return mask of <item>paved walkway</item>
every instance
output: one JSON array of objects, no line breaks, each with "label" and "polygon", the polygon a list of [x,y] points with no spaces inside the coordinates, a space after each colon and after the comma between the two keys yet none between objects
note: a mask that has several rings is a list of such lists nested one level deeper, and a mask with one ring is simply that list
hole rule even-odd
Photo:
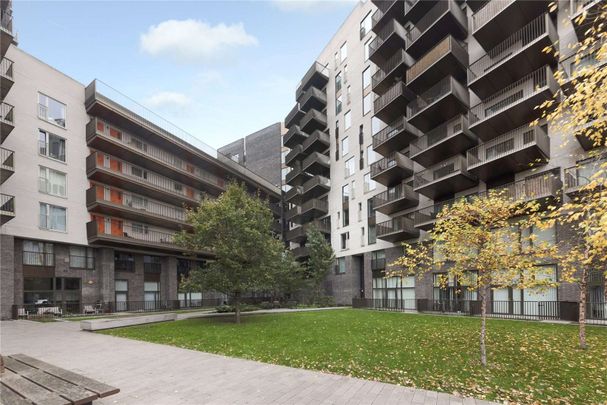
[{"label": "paved walkway", "polygon": [[41,323],[23,320],[19,321],[4,321],[0,323],[0,349],[3,354],[24,353],[64,368],[81,373],[122,389],[119,394],[95,402],[95,404],[137,404],[154,405],[193,404],[395,404],[489,404],[484,401],[458,398],[450,395],[347,377],[232,358],[172,347],[80,331],[78,322]]}]

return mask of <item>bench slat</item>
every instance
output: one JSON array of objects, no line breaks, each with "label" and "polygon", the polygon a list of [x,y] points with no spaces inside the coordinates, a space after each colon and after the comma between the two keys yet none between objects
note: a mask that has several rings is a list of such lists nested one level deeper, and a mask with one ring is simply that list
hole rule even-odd
[{"label": "bench slat", "polygon": [[8,387],[23,397],[26,397],[36,404],[45,405],[68,405],[72,403],[53,392],[49,391],[30,381],[16,374],[9,370],[5,370],[0,380],[2,384]]},{"label": "bench slat", "polygon": [[84,376],[61,368],[33,358],[23,354],[17,354],[9,356],[21,362],[46,372],[47,373],[82,387],[97,394],[102,398],[120,392],[118,388],[113,387],[95,380]]},{"label": "bench slat", "polygon": [[91,402],[99,397],[96,393],[87,390],[77,385],[72,384],[52,375],[46,373],[38,369],[32,367],[7,356],[5,363],[6,368],[47,389],[56,393],[62,397],[67,399],[76,405],[86,404]]},{"label": "bench slat", "polygon": [[32,405],[32,402],[29,401],[20,396],[10,389],[4,385],[0,383],[0,405]]}]

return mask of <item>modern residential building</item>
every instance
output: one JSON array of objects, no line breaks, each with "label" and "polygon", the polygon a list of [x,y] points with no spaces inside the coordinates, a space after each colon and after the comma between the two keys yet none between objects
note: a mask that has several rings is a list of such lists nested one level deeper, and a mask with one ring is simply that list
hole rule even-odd
[{"label": "modern residential building", "polygon": [[[202,297],[200,293],[187,297],[177,295],[178,278],[191,268],[213,258],[208,252],[186,252],[174,242],[175,232],[189,229],[185,219],[185,209],[196,205],[202,197],[219,195],[231,179],[243,182],[250,191],[268,199],[277,220],[275,231],[281,233],[281,187],[263,178],[232,159],[224,156],[102,82],[95,80],[85,86],[11,44],[2,60],[2,157],[1,296],[1,318],[11,317],[18,310],[36,311],[47,303],[72,312],[81,312],[84,306],[101,302],[112,305],[114,310],[143,309],[171,300]],[[280,173],[280,142],[275,146],[278,161],[276,171]]]},{"label": "modern residential building", "polygon": [[[581,178],[589,144],[585,138],[561,148],[561,136],[545,123],[529,126],[540,115],[535,106],[552,97],[560,89],[552,74],[559,68],[572,75],[571,45],[578,41],[585,31],[571,22],[584,8],[597,7],[599,1],[558,0],[558,9],[550,10],[548,1],[503,0],[470,1],[442,0],[360,1],[304,75],[296,91],[296,105],[284,120],[288,131],[282,143],[289,148],[287,182],[292,188],[286,192],[291,230],[287,236],[296,255],[305,256],[305,227],[321,223],[338,257],[335,271],[327,281],[327,291],[341,304],[349,304],[353,298],[403,299],[414,308],[416,298],[433,302],[477,299],[454,279],[446,290],[439,289],[438,279],[443,269],[435,269],[423,279],[384,278],[386,266],[403,253],[401,242],[422,242],[441,208],[453,200],[499,188],[507,189],[515,198],[536,199],[570,198]],[[497,290],[492,293],[493,306],[504,300],[537,303],[530,311],[539,311],[543,301],[578,301],[577,286],[565,284],[546,292],[510,290]],[[542,240],[567,240],[569,229],[531,230]],[[604,284],[598,276],[593,278],[591,298],[602,302]],[[546,263],[546,277],[558,279],[558,264]],[[555,47],[559,54],[545,52],[546,47]],[[606,61],[587,60],[592,64]]]}]

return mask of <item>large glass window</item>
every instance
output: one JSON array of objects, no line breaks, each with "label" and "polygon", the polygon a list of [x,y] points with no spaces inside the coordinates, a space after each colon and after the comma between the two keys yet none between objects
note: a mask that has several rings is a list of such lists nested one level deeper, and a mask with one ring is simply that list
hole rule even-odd
[{"label": "large glass window", "polygon": [[416,306],[415,295],[415,277],[413,276],[384,278],[383,276],[377,276],[373,278],[373,299],[384,301],[382,306],[414,310]]},{"label": "large glass window", "polygon": [[362,83],[363,89],[366,89],[370,84],[371,86],[371,69],[372,68],[368,67],[363,71],[362,76]]},{"label": "large glass window", "polygon": [[370,10],[369,12],[360,23],[360,38],[362,39],[365,35],[371,31],[372,25],[372,13]]},{"label": "large glass window", "polygon": [[336,115],[340,113],[342,110],[342,96],[340,93],[340,95],[336,97]]},{"label": "large glass window", "polygon": [[349,129],[350,128],[352,124],[351,111],[349,111],[344,114],[344,120],[345,130]]},{"label": "large glass window", "polygon": [[348,54],[347,43],[344,43],[340,48],[340,61],[343,62],[347,59]]},{"label": "large glass window", "polygon": [[335,90],[337,93],[340,89],[341,91],[342,83],[342,76],[341,72],[338,72],[335,77]]},{"label": "large glass window", "polygon": [[354,174],[355,168],[355,163],[354,156],[346,161],[345,162],[345,179],[353,174]]},{"label": "large glass window", "polygon": [[523,249],[527,249],[531,246],[537,246],[552,245],[556,244],[556,230],[555,226],[548,227],[536,226],[532,226],[534,227],[523,229],[521,231],[521,244]]},{"label": "large glass window", "polygon": [[157,256],[153,256],[145,255],[144,258],[144,270],[145,272],[156,273],[160,273],[162,268],[161,263],[161,257]]},{"label": "large glass window", "polygon": [[65,139],[53,134],[40,129],[39,132],[39,139],[38,144],[39,154],[64,162],[66,161],[66,143]]},{"label": "large glass window", "polygon": [[370,53],[370,45],[372,41],[371,37],[370,39],[365,42],[364,47],[364,57],[365,61],[369,59]]},{"label": "large glass window", "polygon": [[348,203],[349,202],[350,194],[350,189],[349,184],[344,184],[346,185],[342,186],[342,204]]},{"label": "large glass window", "polygon": [[370,173],[366,173],[364,176],[364,191],[365,193],[376,189],[376,183],[375,181],[371,179],[371,177]]},{"label": "large glass window", "polygon": [[341,144],[341,155],[344,156],[348,154],[349,152],[349,139],[350,138],[346,137],[342,139]]},{"label": "large glass window", "polygon": [[134,258],[132,254],[128,253],[115,252],[114,257],[114,263],[115,271],[127,271],[131,272],[135,270]]},{"label": "large glass window", "polygon": [[341,257],[337,258],[337,272],[338,274],[342,274],[346,273],[346,258],[344,257]]},{"label": "large glass window", "polygon": [[160,282],[156,281],[144,281],[144,298],[146,309],[155,307],[157,302],[160,300]]},{"label": "large glass window", "polygon": [[40,227],[44,229],[65,232],[66,230],[67,212],[66,208],[53,205],[45,203],[40,203],[40,208],[39,223]]},{"label": "large glass window", "polygon": [[43,193],[62,197],[66,197],[67,176],[66,174],[46,167],[40,166],[39,169],[39,191]]},{"label": "large glass window", "polygon": [[372,106],[372,93],[370,93],[363,97],[363,115],[365,115],[371,112]]},{"label": "large glass window", "polygon": [[46,266],[54,266],[54,245],[51,243],[44,243],[42,242],[25,240],[23,243],[23,265]]},{"label": "large glass window", "polygon": [[376,242],[376,225],[374,224],[369,224],[368,227],[368,243],[369,245],[377,243]]},{"label": "large glass window", "polygon": [[71,268],[75,268],[94,269],[94,256],[93,249],[91,248],[80,246],[70,246],[70,255],[69,259]]},{"label": "large glass window", "polygon": [[115,280],[115,299],[116,311],[127,311],[128,293],[128,280]]},{"label": "large glass window", "polygon": [[65,128],[66,124],[66,105],[52,98],[38,92],[38,105],[39,103],[38,115],[40,118],[45,120],[54,124]]},{"label": "large glass window", "polygon": [[349,232],[345,232],[340,235],[341,237],[341,249],[344,250],[348,249],[349,247]]}]

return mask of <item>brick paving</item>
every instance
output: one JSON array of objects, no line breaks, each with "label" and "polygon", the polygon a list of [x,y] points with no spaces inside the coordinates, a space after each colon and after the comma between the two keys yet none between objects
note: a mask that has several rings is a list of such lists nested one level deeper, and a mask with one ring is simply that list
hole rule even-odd
[{"label": "brick paving", "polygon": [[0,349],[3,354],[24,353],[55,365],[81,373],[122,389],[119,394],[95,402],[95,404],[140,404],[151,405],[196,404],[432,404],[448,404],[485,405],[489,402],[354,378],[227,357],[179,348],[80,331],[78,322],[41,323],[21,320],[17,321],[4,321],[0,323]]}]

